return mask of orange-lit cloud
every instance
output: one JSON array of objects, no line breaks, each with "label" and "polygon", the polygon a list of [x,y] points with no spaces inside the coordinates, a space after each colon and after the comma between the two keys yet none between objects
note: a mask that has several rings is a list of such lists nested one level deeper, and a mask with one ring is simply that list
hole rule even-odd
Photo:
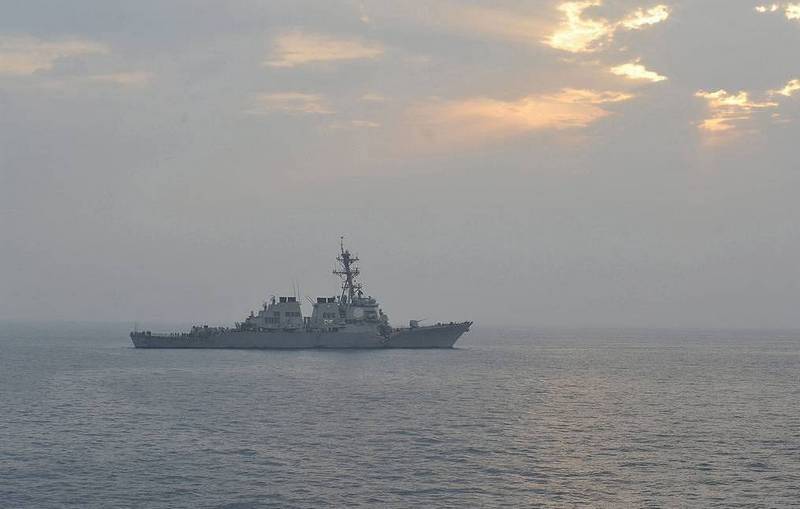
[{"label": "orange-lit cloud", "polygon": [[609,70],[614,74],[635,80],[641,80],[653,82],[658,82],[666,80],[668,78],[657,73],[649,70],[637,61],[632,62],[613,67]]},{"label": "orange-lit cloud", "polygon": [[613,21],[600,18],[591,18],[584,15],[589,8],[602,6],[602,0],[567,1],[557,7],[562,14],[562,22],[557,28],[544,42],[555,49],[576,53],[596,51],[605,43],[612,39],[617,30],[639,30],[664,21],[670,16],[670,9],[665,5],[657,5],[648,9],[639,9],[630,13],[619,20]]},{"label": "orange-lit cloud", "polygon": [[33,37],[26,36],[0,37],[0,74],[16,75],[18,76],[31,75],[39,71],[46,71],[52,69],[55,63],[61,59],[72,58],[96,54],[109,54],[109,50],[106,46],[92,41],[77,39],[69,39],[57,41],[47,41]]},{"label": "orange-lit cloud", "polygon": [[725,90],[719,90],[714,92],[700,91],[694,94],[698,97],[706,100],[710,115],[698,126],[703,130],[716,133],[733,130],[742,122],[750,119],[754,111],[778,107],[778,103],[769,101],[761,102],[751,100],[749,93],[745,91],[741,91],[735,94],[731,94]]},{"label": "orange-lit cloud", "polygon": [[326,115],[334,112],[327,104],[323,96],[316,94],[311,94],[296,92],[283,92],[281,93],[265,93],[257,96],[254,104],[246,113],[258,115],[276,113],[303,114]]},{"label": "orange-lit cloud", "polygon": [[273,67],[294,67],[313,63],[357,60],[378,58],[383,55],[384,51],[383,47],[376,43],[369,43],[355,38],[339,38],[322,35],[299,32],[292,32],[283,34],[276,38],[271,56],[264,64]]},{"label": "orange-lit cloud", "polygon": [[755,10],[760,13],[772,13],[780,11],[783,11],[786,18],[790,20],[796,20],[800,21],[800,3],[773,3],[756,6]]},{"label": "orange-lit cloud", "polygon": [[429,133],[435,144],[444,145],[474,144],[541,130],[558,130],[584,128],[611,114],[603,105],[632,99],[633,95],[621,92],[578,89],[564,89],[554,94],[534,94],[515,100],[505,100],[483,97],[429,104],[413,111],[413,122],[423,131]]}]

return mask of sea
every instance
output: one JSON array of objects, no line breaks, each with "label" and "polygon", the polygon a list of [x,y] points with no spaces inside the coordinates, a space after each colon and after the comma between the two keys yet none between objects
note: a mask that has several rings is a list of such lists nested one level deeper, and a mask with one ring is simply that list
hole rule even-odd
[{"label": "sea", "polygon": [[800,507],[800,331],[597,330],[473,328],[452,350],[335,351],[134,350],[127,336],[132,324],[0,322],[0,508],[131,508],[502,507]]}]

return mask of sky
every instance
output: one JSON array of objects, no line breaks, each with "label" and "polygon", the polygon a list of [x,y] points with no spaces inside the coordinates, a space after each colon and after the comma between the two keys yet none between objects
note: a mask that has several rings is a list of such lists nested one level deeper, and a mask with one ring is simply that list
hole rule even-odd
[{"label": "sky", "polygon": [[377,297],[393,322],[471,320],[484,325],[598,327],[800,328],[800,162],[796,154],[800,132],[800,3],[738,0],[646,1],[370,1],[142,0],[0,1],[0,319],[234,323],[272,295],[336,295],[339,283],[332,274],[340,236],[360,257],[365,291]]}]

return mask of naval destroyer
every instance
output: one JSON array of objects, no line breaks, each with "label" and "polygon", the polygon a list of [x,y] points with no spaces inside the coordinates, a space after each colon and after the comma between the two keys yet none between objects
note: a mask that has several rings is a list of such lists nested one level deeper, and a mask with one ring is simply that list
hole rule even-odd
[{"label": "naval destroyer", "polygon": [[334,297],[318,297],[313,304],[312,316],[303,316],[297,297],[271,297],[257,313],[252,312],[243,322],[236,323],[234,328],[223,327],[193,326],[189,332],[169,333],[154,333],[150,331],[133,331],[130,335],[135,348],[214,348],[237,349],[298,349],[321,348],[452,348],[455,343],[473,324],[469,321],[421,325],[419,320],[411,320],[408,327],[396,328],[389,325],[389,319],[373,296],[365,296],[362,285],[358,280],[360,273],[357,263],[359,258],[346,249],[342,240],[337,258],[338,267],[332,272],[342,279],[341,294]]}]

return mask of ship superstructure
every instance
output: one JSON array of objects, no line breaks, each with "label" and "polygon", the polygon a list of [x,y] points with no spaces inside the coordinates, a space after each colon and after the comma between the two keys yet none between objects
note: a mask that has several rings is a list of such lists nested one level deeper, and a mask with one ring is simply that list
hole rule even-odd
[{"label": "ship superstructure", "polygon": [[270,297],[256,314],[253,310],[248,317],[233,328],[197,326],[185,333],[155,334],[151,332],[131,332],[131,338],[136,348],[397,348],[451,348],[460,336],[470,328],[472,322],[452,322],[420,327],[418,321],[411,321],[408,328],[393,328],[389,323],[389,319],[373,296],[365,296],[358,266],[359,258],[346,249],[342,238],[337,258],[338,266],[332,273],[341,278],[341,293],[337,296],[316,297],[310,316],[303,316],[301,304],[296,296]]}]

